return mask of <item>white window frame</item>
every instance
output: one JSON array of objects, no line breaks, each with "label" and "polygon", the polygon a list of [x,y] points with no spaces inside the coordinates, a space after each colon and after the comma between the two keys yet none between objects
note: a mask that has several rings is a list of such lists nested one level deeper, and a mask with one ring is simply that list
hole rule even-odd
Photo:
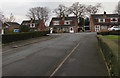
[{"label": "white window frame", "polygon": [[30,28],[35,28],[35,23],[31,23],[30,26]]},{"label": "white window frame", "polygon": [[[99,18],[99,21],[100,22],[105,22],[105,19],[103,18]],[[102,21],[100,21],[102,19],[104,20]]]},{"label": "white window frame", "polygon": [[59,21],[54,21],[53,24],[55,25],[59,25]]},{"label": "white window frame", "polygon": [[[70,25],[70,20],[67,20],[65,21],[64,22],[65,25]],[[69,24],[66,23],[67,21],[68,23]]]},{"label": "white window frame", "polygon": [[100,31],[100,25],[95,25],[95,31],[98,32]]},{"label": "white window frame", "polygon": [[30,25],[30,28],[32,28],[32,22]]},{"label": "white window frame", "polygon": [[[118,20],[118,18],[110,18],[110,21],[113,22],[118,22]],[[111,20],[116,19],[117,21],[113,21]]]}]

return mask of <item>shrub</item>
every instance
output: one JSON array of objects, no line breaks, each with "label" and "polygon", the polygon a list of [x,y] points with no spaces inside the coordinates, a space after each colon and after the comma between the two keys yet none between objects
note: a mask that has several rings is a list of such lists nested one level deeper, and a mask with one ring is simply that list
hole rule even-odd
[{"label": "shrub", "polygon": [[35,32],[23,32],[19,33],[7,34],[2,35],[2,42],[3,44],[12,42],[20,40],[25,40],[26,39],[38,37],[47,35],[49,32],[50,31],[37,31]]}]

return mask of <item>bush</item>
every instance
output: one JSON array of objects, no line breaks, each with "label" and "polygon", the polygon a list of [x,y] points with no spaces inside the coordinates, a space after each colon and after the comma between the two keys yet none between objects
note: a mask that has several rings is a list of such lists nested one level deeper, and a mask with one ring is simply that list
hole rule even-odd
[{"label": "bush", "polygon": [[37,31],[35,32],[23,32],[19,33],[7,34],[2,35],[2,42],[3,44],[12,42],[20,40],[25,40],[26,39],[38,37],[47,35],[49,32],[50,31]]},{"label": "bush", "polygon": [[120,35],[120,30],[115,30],[117,31],[107,31],[101,32],[97,32],[98,35]]}]

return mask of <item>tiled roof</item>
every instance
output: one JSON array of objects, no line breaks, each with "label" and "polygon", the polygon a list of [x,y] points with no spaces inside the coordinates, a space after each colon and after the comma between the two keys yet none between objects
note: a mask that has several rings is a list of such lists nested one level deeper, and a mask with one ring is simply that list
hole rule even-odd
[{"label": "tiled roof", "polygon": [[19,26],[20,24],[16,22],[6,22],[3,24],[6,24],[10,26],[14,25]]},{"label": "tiled roof", "polygon": [[25,23],[23,24],[28,23],[39,23],[39,20],[25,20],[22,22],[22,24]]},{"label": "tiled roof", "polygon": [[70,17],[53,17],[52,20],[53,21],[58,21],[63,19],[64,18],[64,20],[75,20],[76,17],[74,16]]},{"label": "tiled roof", "polygon": [[107,17],[120,17],[120,15],[116,14],[92,14],[91,16],[95,18],[97,18],[104,17],[102,18]]}]

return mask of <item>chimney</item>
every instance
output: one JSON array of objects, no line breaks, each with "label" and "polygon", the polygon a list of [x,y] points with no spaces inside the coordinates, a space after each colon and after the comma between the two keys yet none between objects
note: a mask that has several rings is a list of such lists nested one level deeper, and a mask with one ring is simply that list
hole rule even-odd
[{"label": "chimney", "polygon": [[32,17],[30,20],[31,24],[33,20],[33,19]]},{"label": "chimney", "polygon": [[64,19],[65,21],[65,16],[64,15],[61,17],[63,21]]},{"label": "chimney", "polygon": [[33,20],[32,17],[31,20]]},{"label": "chimney", "polygon": [[65,16],[68,17],[68,15]]},{"label": "chimney", "polygon": [[104,13],[105,14],[106,14],[105,10]]}]

